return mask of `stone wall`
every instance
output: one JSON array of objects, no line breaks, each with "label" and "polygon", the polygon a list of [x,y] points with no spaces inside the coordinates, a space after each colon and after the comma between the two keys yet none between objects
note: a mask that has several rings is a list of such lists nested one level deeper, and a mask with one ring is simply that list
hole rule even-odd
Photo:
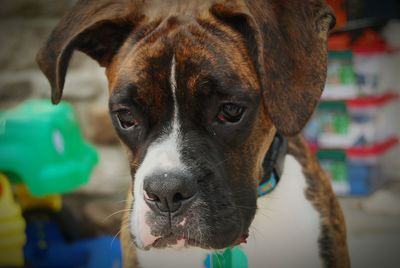
[{"label": "stone wall", "polygon": [[[36,53],[45,41],[63,13],[75,2],[71,0],[45,0],[35,1],[19,0],[15,1],[9,0],[3,0],[0,15],[0,31],[2,38],[0,45],[0,104],[2,108],[7,108],[29,98],[50,98],[50,88],[48,82],[37,66],[35,60]],[[93,61],[81,53],[77,52],[72,59],[69,70],[67,75],[63,99],[72,103],[76,106],[80,118],[84,125],[83,129],[86,136],[96,142],[105,143],[112,143],[116,141],[114,134],[104,130],[101,135],[95,135],[98,131],[92,122],[100,120],[92,117],[98,116],[101,120],[108,120],[100,114],[106,110],[98,107],[105,107],[107,99],[107,84],[104,74],[104,70]]]}]

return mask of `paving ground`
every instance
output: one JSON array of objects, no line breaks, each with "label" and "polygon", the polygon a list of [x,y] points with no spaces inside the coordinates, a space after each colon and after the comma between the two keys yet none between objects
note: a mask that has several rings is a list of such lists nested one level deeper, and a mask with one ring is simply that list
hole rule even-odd
[{"label": "paving ground", "polygon": [[383,189],[366,198],[341,198],[340,200],[346,219],[348,231],[348,242],[353,268],[396,268],[400,267],[400,182],[393,181]]}]

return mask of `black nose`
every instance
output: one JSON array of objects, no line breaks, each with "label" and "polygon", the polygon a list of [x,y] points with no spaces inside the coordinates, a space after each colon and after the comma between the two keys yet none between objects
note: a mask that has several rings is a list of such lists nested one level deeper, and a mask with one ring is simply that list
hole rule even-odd
[{"label": "black nose", "polygon": [[197,184],[193,176],[187,176],[174,172],[175,173],[168,172],[145,178],[143,187],[144,189],[144,198],[147,204],[155,211],[168,212],[173,213],[180,211],[189,206],[197,192]]}]

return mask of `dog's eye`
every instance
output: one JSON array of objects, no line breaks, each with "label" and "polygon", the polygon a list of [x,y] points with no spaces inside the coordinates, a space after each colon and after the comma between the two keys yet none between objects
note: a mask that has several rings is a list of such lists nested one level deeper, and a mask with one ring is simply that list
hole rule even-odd
[{"label": "dog's eye", "polygon": [[232,103],[223,104],[217,116],[217,119],[221,122],[226,123],[224,122],[234,123],[239,122],[245,110],[245,107]]},{"label": "dog's eye", "polygon": [[139,121],[135,118],[133,112],[127,109],[123,109],[116,112],[116,115],[119,122],[121,128],[126,129],[130,129],[128,128],[134,127],[139,125]]}]

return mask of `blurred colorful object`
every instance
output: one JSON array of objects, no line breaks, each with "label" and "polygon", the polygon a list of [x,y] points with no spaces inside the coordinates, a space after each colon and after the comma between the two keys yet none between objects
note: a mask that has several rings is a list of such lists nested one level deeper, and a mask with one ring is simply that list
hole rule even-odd
[{"label": "blurred colorful object", "polygon": [[379,187],[386,182],[386,177],[383,173],[382,169],[388,153],[398,146],[399,140],[393,137],[383,142],[377,143],[373,145],[361,147],[352,147],[345,149],[334,148],[330,149],[324,148],[323,149],[313,146],[312,149],[317,152],[317,156],[320,161],[323,168],[331,178],[333,187],[336,193],[340,195],[353,195],[357,196],[370,194]]},{"label": "blurred colorful object", "polygon": [[14,191],[20,206],[23,211],[28,211],[28,210],[45,208],[54,211],[61,211],[62,207],[62,199],[61,195],[57,194],[39,197],[36,197],[31,194],[25,184],[19,184],[14,187]]},{"label": "blurred colorful object", "polygon": [[120,243],[118,239],[110,236],[102,236],[97,238],[71,241],[67,241],[58,223],[44,214],[40,216],[36,215],[29,222],[26,233],[27,233],[28,240],[24,250],[26,261],[29,267],[42,268],[118,268],[122,267]]},{"label": "blurred colorful object", "polygon": [[329,46],[328,69],[325,88],[319,105],[310,121],[304,130],[304,134],[310,145],[317,154],[323,168],[331,178],[334,190],[339,195],[368,195],[389,179],[385,163],[392,158],[399,141],[397,137],[399,124],[398,116],[399,112],[399,96],[397,92],[398,82],[398,64],[395,56],[396,49],[391,48],[373,25],[378,25],[379,21],[372,18],[363,19],[355,13],[352,7],[363,5],[360,1],[353,1],[333,0],[328,2],[336,11],[338,22],[336,29],[330,37],[328,42]]},{"label": "blurred colorful object", "polygon": [[346,5],[345,0],[327,0],[328,3],[332,8],[335,12],[336,20],[336,28],[340,28],[344,26],[346,24],[347,20],[347,16]]},{"label": "blurred colorful object", "polygon": [[352,45],[353,51],[360,53],[363,53],[370,54],[378,52],[378,53],[390,51],[386,42],[381,35],[377,32],[371,29],[368,29],[368,28],[363,31],[362,35],[357,38],[353,43]]},{"label": "blurred colorful object", "polygon": [[[121,267],[121,256],[119,240],[113,237],[104,236],[99,238],[80,240],[69,232],[78,233],[79,225],[74,219],[72,214],[66,214],[62,207],[60,194],[68,192],[87,182],[94,166],[98,161],[98,156],[95,148],[83,140],[73,108],[65,102],[53,107],[47,100],[30,100],[11,110],[0,112],[0,171],[5,173],[8,178],[0,175],[0,266],[23,266],[43,268],[48,267],[79,267],[96,268]],[[14,201],[10,182],[15,184],[14,190],[18,203]],[[65,228],[70,225],[74,227]]]},{"label": "blurred colorful object", "polygon": [[353,53],[350,51],[335,51],[329,53],[328,60],[328,67],[327,78],[325,88],[323,92],[322,99],[338,99],[349,98],[357,96],[358,92],[357,81],[356,76],[353,65]]},{"label": "blurred colorful object", "polygon": [[83,140],[75,114],[71,106],[64,102],[55,107],[47,100],[30,100],[13,109],[0,113],[0,170],[8,176],[12,183],[24,183],[34,196],[42,196],[67,192],[87,182],[92,169],[98,161],[98,156],[94,148]]},{"label": "blurred colorful object", "polygon": [[396,136],[397,130],[397,120],[398,114],[396,113],[399,96],[394,93],[387,93],[380,96],[371,96],[363,98],[350,99],[341,101],[324,101],[320,103],[315,113],[310,122],[305,128],[304,133],[308,141],[321,147],[336,148],[346,148],[356,146],[370,146]]},{"label": "blurred colorful object", "polygon": [[24,262],[23,249],[26,240],[25,233],[25,221],[22,215],[21,209],[14,199],[11,187],[6,177],[0,173],[0,249],[0,267],[23,266]]},{"label": "blurred colorful object", "polygon": [[222,252],[215,252],[211,254],[208,255],[204,263],[206,268],[247,268],[248,266],[248,260],[246,255],[242,249],[238,246],[236,246],[232,248],[228,248]]}]

